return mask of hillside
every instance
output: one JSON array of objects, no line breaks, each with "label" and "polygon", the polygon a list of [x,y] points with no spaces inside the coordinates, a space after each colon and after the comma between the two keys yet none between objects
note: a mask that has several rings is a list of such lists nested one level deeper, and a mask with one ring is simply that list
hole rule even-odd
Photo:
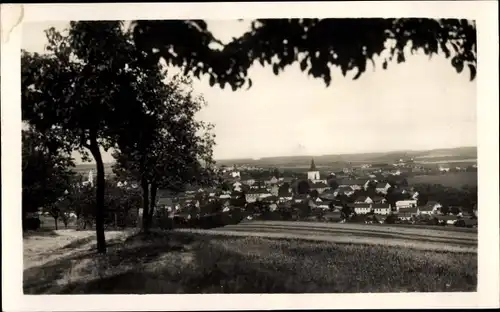
[{"label": "hillside", "polygon": [[226,166],[235,165],[249,165],[266,167],[266,166],[289,167],[305,167],[310,165],[311,157],[314,157],[315,162],[318,167],[325,166],[329,166],[342,167],[350,163],[354,164],[358,163],[391,163],[401,158],[407,158],[412,157],[418,162],[442,161],[475,160],[477,157],[477,147],[460,147],[458,148],[438,149],[422,151],[399,151],[370,153],[348,154],[340,154],[309,156],[292,156],[268,157],[257,159],[231,159],[217,160],[217,164]]}]

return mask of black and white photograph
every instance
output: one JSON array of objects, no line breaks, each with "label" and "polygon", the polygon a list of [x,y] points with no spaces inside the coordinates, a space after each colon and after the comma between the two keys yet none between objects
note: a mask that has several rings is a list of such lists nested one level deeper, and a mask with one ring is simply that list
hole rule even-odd
[{"label": "black and white photograph", "polygon": [[[201,17],[199,12],[194,18],[126,18],[94,19],[66,16],[22,22],[18,40],[19,92],[18,125],[17,185],[1,192],[19,202],[6,208],[17,221],[3,220],[17,226],[20,267],[23,295],[113,295],[284,294],[362,294],[421,293],[478,294],[480,280],[489,278],[478,260],[489,248],[498,267],[498,228],[498,160],[498,118],[488,138],[480,129],[478,81],[484,66],[478,47],[481,24],[475,16],[368,16],[266,17]],[[492,240],[479,233],[493,223]],[[498,114],[498,103],[483,97],[483,106],[493,105]],[[492,294],[498,299],[498,277],[489,277],[497,288]],[[4,125],[4,105],[12,105],[2,97],[2,129]],[[490,153],[481,137],[492,142]]]}]

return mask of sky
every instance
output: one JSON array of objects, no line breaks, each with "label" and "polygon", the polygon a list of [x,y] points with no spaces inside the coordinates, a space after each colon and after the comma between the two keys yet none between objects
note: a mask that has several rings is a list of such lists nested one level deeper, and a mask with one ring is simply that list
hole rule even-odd
[{"label": "sky", "polygon": [[[476,82],[470,82],[468,70],[458,75],[447,59],[441,56],[413,55],[403,64],[389,64],[389,69],[385,71],[380,67],[373,71],[368,70],[356,81],[335,71],[331,86],[327,88],[322,80],[312,78],[301,72],[298,65],[291,66],[278,76],[273,75],[272,68],[255,65],[248,71],[253,83],[252,89],[235,91],[209,86],[208,79],[195,80],[193,87],[196,93],[203,95],[208,105],[201,110],[197,118],[215,124],[216,144],[214,155],[215,159],[256,158],[275,156],[320,155],[407,150],[420,150],[477,145],[476,112]],[[51,27],[61,30],[69,26],[69,22],[46,22],[24,24],[22,48],[32,52],[43,52],[46,41],[44,30]],[[227,42],[249,29],[249,21],[207,21],[208,27],[218,39]],[[112,161],[110,154],[104,154],[104,162]]]}]

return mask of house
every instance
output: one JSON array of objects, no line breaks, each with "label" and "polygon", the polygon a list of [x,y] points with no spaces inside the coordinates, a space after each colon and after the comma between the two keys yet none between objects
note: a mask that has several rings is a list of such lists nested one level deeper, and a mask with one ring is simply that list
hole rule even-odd
[{"label": "house", "polygon": [[386,201],[386,200],[384,197],[380,196],[373,196],[373,198],[371,198],[373,203],[380,204],[385,203]]},{"label": "house", "polygon": [[354,206],[354,210],[356,214],[366,214],[371,212],[372,208],[371,209],[371,204],[364,203],[360,203],[356,204],[355,202]]},{"label": "house", "polygon": [[331,202],[329,201],[324,201],[318,202],[316,201],[317,208],[319,208],[325,210],[329,210],[330,208]]},{"label": "house", "polygon": [[428,201],[425,206],[430,208],[427,209],[432,209],[430,210],[434,213],[440,213],[441,211],[442,206],[439,202],[435,201]]},{"label": "house", "polygon": [[388,191],[391,186],[389,183],[385,182],[386,183],[377,183],[376,188],[376,192],[384,194],[387,194]]},{"label": "house", "polygon": [[433,201],[429,201],[426,205],[418,207],[419,214],[423,214],[430,215],[437,214],[440,212],[441,206],[438,202]]},{"label": "house", "polygon": [[449,172],[450,170],[451,169],[447,166],[440,166],[439,169],[440,172]]},{"label": "house", "polygon": [[372,204],[372,208],[375,214],[383,215],[387,215],[391,213],[391,205],[386,203],[381,203],[383,204]]},{"label": "house", "polygon": [[379,221],[377,222],[383,224],[387,218],[387,215],[383,214],[375,214],[373,217],[376,221]]},{"label": "house", "polygon": [[296,195],[293,197],[293,201],[296,203],[301,203],[308,199],[308,196],[303,194],[298,194],[300,195]]},{"label": "house", "polygon": [[259,196],[259,192],[256,190],[250,190],[245,194],[245,198],[248,203],[252,203],[256,201],[257,200]]},{"label": "house", "polygon": [[269,180],[269,184],[273,185],[278,183],[279,181],[280,180],[276,177],[274,176]]},{"label": "house", "polygon": [[241,179],[242,181],[242,183],[246,184],[246,185],[251,187],[256,182],[255,179],[251,178],[244,178],[246,179]]},{"label": "house", "polygon": [[231,177],[234,178],[240,178],[241,176],[240,177],[240,172],[238,171],[231,171],[230,174]]},{"label": "house", "polygon": [[270,203],[269,206],[269,211],[272,212],[276,211],[278,209],[278,205],[275,203]]},{"label": "house", "polygon": [[284,202],[285,202],[289,201],[293,199],[293,194],[290,192],[282,194],[279,197],[279,201],[283,203]]},{"label": "house", "polygon": [[364,196],[358,196],[360,197],[356,198],[355,203],[363,203],[372,204],[373,202],[373,201],[370,197]]},{"label": "house", "polygon": [[266,196],[261,198],[262,202],[271,203],[276,203],[280,200],[279,199],[277,196],[271,195],[270,196]]},{"label": "house", "polygon": [[406,220],[410,220],[414,217],[418,215],[418,209],[415,207],[405,207],[397,209],[399,210],[397,214],[399,219]]},{"label": "house", "polygon": [[419,215],[431,215],[435,214],[435,211],[429,206],[426,205],[422,206],[418,206],[417,209]]},{"label": "house", "polygon": [[232,184],[233,188],[240,188],[242,185],[242,183],[238,181],[237,181]]},{"label": "house", "polygon": [[320,194],[329,189],[330,189],[330,186],[325,183],[321,181],[319,182],[312,183],[312,185],[310,187],[311,190],[315,190]]},{"label": "house", "polygon": [[334,193],[334,196],[343,195],[341,194],[348,196],[352,196],[350,195],[354,194],[354,190],[349,186],[341,186],[336,189]]},{"label": "house", "polygon": [[319,194],[319,198],[323,199],[321,200],[326,200],[330,201],[335,199],[335,191],[328,189],[329,190],[325,190],[323,193]]},{"label": "house", "polygon": [[437,219],[439,224],[452,225],[453,225],[458,221],[458,217],[453,215],[437,215],[435,218]]},{"label": "house", "polygon": [[278,196],[279,192],[279,186],[276,184],[275,184],[271,186],[269,190],[270,193],[275,196]]},{"label": "house", "polygon": [[343,179],[345,180],[341,180],[338,182],[339,188],[342,187],[351,187],[352,190],[361,190],[364,186],[366,183],[366,181],[359,180]]},{"label": "house", "polygon": [[396,208],[399,212],[399,209],[404,208],[417,207],[417,200],[400,200],[402,201],[398,201],[394,204],[396,204]]}]

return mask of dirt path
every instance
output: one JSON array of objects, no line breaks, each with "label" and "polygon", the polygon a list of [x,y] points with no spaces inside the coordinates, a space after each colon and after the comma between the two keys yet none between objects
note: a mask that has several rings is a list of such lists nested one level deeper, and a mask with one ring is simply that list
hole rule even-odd
[{"label": "dirt path", "polygon": [[[59,258],[90,249],[95,246],[95,231],[58,230],[53,232],[49,235],[37,235],[29,236],[23,239],[23,247],[24,251],[23,255],[24,269],[40,266]],[[124,239],[130,235],[131,231],[110,231],[105,233],[107,241],[119,239]]]}]

